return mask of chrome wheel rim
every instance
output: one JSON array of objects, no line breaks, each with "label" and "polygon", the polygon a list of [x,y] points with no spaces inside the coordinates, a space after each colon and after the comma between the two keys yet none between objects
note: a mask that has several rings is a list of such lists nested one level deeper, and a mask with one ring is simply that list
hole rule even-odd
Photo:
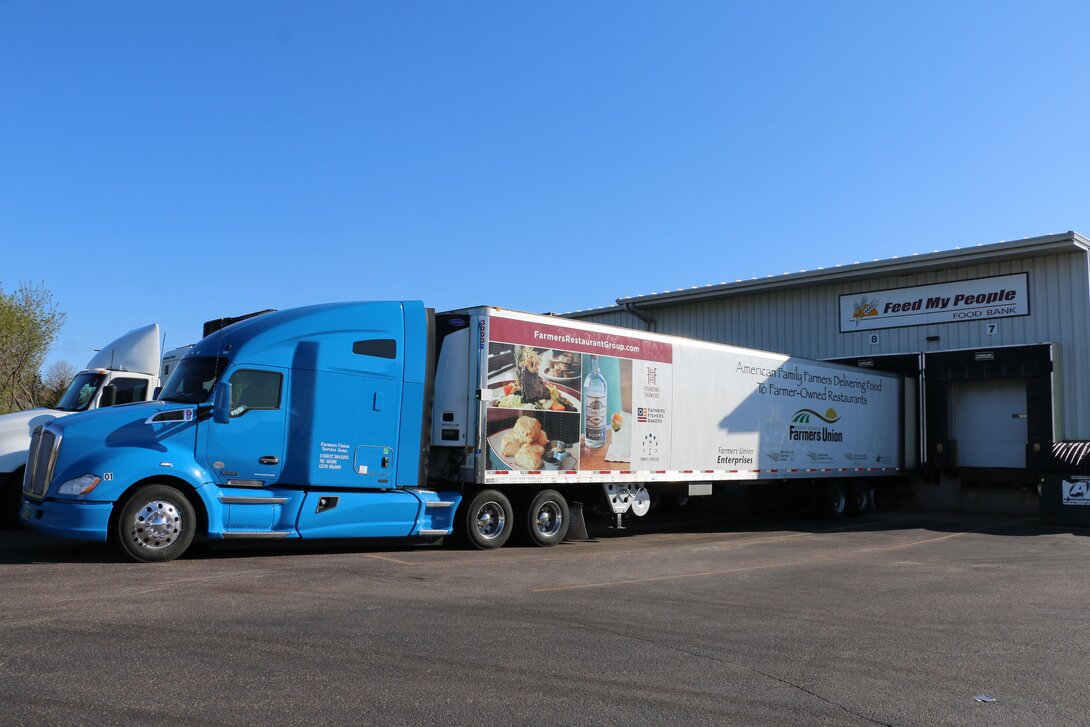
[{"label": "chrome wheel rim", "polygon": [[175,504],[167,500],[156,499],[145,503],[134,514],[130,524],[130,538],[137,546],[151,550],[161,550],[170,546],[181,536],[185,524],[182,518],[182,514]]},{"label": "chrome wheel rim", "polygon": [[506,526],[506,515],[501,505],[493,500],[480,505],[476,515],[476,529],[481,538],[489,541],[497,538],[503,533]]},{"label": "chrome wheel rim", "polygon": [[547,501],[540,505],[535,516],[535,526],[537,530],[542,536],[549,537],[555,536],[561,530],[563,523],[563,513],[558,503],[554,501]]}]

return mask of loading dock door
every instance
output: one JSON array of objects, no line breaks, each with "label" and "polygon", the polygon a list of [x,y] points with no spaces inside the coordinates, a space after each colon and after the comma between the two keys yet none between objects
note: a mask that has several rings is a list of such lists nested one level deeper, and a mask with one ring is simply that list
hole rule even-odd
[{"label": "loading dock door", "polygon": [[1025,450],[1028,439],[1026,386],[1024,380],[958,381],[952,399],[958,454],[958,464],[963,467],[991,467],[1022,468],[1026,466]]}]

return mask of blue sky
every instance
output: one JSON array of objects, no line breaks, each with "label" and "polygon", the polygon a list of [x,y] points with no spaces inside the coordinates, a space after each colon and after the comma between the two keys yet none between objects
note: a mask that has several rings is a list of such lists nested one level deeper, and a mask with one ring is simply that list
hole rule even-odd
[{"label": "blue sky", "polygon": [[136,326],[158,320],[171,347],[193,341],[206,318],[334,300],[420,298],[440,310],[483,303],[534,311],[562,311],[610,304],[617,297],[1068,230],[1090,231],[1090,68],[1085,45],[1090,6],[1085,3],[687,2],[509,3],[43,2],[0,0],[0,287],[37,282],[50,288],[69,319],[51,356],[82,365],[95,347]]}]

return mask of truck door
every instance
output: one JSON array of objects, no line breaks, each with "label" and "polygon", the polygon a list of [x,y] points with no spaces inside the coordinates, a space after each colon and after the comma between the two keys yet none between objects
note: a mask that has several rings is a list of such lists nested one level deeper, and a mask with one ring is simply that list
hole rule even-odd
[{"label": "truck door", "polygon": [[231,388],[230,419],[225,424],[207,420],[208,434],[205,445],[206,461],[211,469],[221,477],[221,483],[227,480],[248,480],[247,485],[264,486],[277,482],[280,477],[285,445],[285,377],[282,370],[256,366],[246,366],[235,370],[228,377]]},{"label": "truck door", "polygon": [[335,487],[387,489],[395,486],[401,394],[401,382],[377,376],[305,371],[294,371],[289,430],[290,451],[285,476],[289,482]]}]

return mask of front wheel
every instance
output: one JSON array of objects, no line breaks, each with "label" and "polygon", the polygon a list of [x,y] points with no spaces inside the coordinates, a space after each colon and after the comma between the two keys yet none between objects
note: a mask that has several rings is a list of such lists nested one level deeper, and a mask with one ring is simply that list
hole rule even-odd
[{"label": "front wheel", "polygon": [[142,562],[163,562],[172,560],[183,554],[192,541],[195,533],[196,519],[194,508],[184,495],[176,488],[164,485],[147,485],[136,490],[124,504],[114,524],[114,535],[123,552],[134,560]]},{"label": "front wheel", "polygon": [[459,521],[464,541],[475,548],[484,550],[498,548],[505,544],[511,534],[514,521],[513,509],[509,500],[504,494],[496,490],[483,490],[473,497],[461,514]]}]

